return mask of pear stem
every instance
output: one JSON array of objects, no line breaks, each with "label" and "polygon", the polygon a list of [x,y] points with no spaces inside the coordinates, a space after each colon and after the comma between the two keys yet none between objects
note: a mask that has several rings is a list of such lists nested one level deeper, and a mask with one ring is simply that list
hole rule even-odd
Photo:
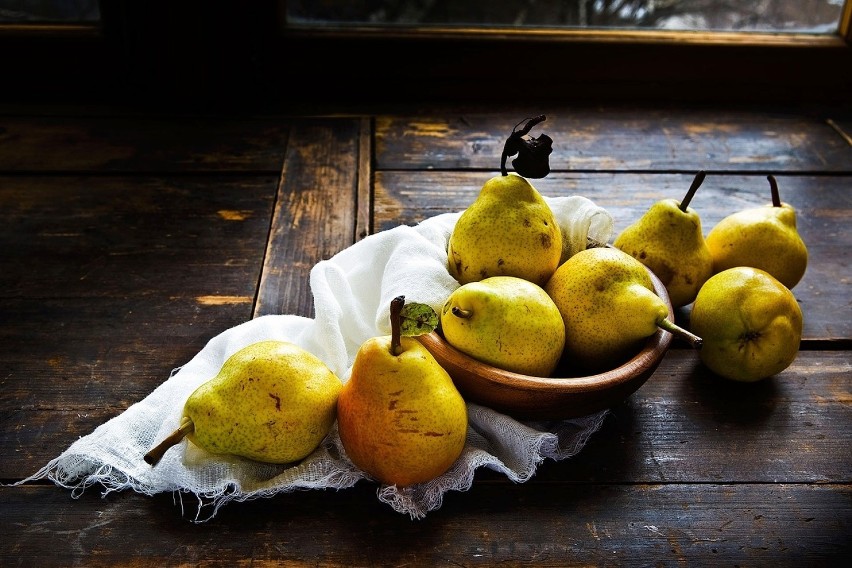
[{"label": "pear stem", "polygon": [[191,418],[184,416],[177,430],[176,430],[156,446],[147,452],[144,456],[144,461],[152,466],[156,465],[160,460],[168,449],[177,444],[188,434],[194,431],[194,424]]},{"label": "pear stem", "polygon": [[685,213],[693,197],[703,182],[706,176],[706,172],[704,170],[700,170],[695,176],[691,185],[680,204],[679,209]]},{"label": "pear stem", "polygon": [[677,325],[667,318],[663,318],[657,325],[661,328],[689,342],[692,347],[700,350],[703,344],[703,339],[683,328]]},{"label": "pear stem", "polygon": [[458,307],[459,306],[454,306],[451,310],[452,314],[457,317],[464,319],[469,319],[472,315],[472,311],[463,309]]},{"label": "pear stem", "polygon": [[402,350],[401,345],[401,312],[405,302],[405,297],[401,295],[394,298],[391,302],[390,309],[391,331],[391,353],[395,356],[399,355]]},{"label": "pear stem", "polygon": [[781,207],[782,203],[780,199],[780,196],[777,182],[775,178],[772,174],[768,174],[767,178],[770,184],[771,193],[772,199],[772,203],[774,207]]}]

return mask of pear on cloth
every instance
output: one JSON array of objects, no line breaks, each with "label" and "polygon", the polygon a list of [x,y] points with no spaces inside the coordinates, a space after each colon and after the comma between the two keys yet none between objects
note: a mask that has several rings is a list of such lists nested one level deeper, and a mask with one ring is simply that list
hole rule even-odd
[{"label": "pear on cloth", "polygon": [[[338,400],[338,431],[345,451],[352,463],[376,480],[386,484],[403,487],[428,481],[444,473],[459,457],[464,447],[467,433],[467,408],[464,400],[447,373],[419,341],[412,337],[402,337],[401,315],[405,297],[399,296],[391,302],[392,335],[372,337],[363,343],[356,354],[349,379],[345,384]],[[427,328],[416,331],[414,335],[432,330]]]},{"label": "pear on cloth", "polygon": [[182,420],[178,429],[144,456],[146,462],[154,466],[169,448],[186,437],[197,446],[213,454],[229,454],[269,463],[289,463],[303,459],[319,445],[329,432],[335,420],[337,399],[343,383],[318,357],[296,345],[285,341],[267,340],[251,344],[237,351],[227,359],[216,376],[193,391],[184,404]]}]

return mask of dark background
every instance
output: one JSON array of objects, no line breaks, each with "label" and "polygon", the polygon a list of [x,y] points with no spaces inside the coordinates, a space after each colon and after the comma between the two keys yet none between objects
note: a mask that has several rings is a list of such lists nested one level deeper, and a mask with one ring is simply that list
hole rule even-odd
[{"label": "dark background", "polygon": [[505,102],[517,105],[530,97],[558,102],[586,102],[641,101],[846,104],[852,97],[852,49],[843,41],[811,41],[737,40],[719,44],[691,33],[684,42],[639,36],[613,41],[607,36],[562,37],[557,35],[451,33],[374,26],[358,29],[284,27],[283,3],[277,0],[235,1],[100,0],[100,26],[68,30],[49,27],[0,31],[0,52],[4,53],[4,83],[0,101],[105,102],[204,108],[286,107],[309,112],[319,109],[364,110],[401,104]]}]

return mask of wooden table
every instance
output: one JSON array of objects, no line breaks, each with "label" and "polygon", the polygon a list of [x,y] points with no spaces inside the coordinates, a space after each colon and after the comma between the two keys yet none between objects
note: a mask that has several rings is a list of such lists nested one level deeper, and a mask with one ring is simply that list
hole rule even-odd
[{"label": "wooden table", "polygon": [[[852,323],[850,308],[850,250],[852,246],[852,114],[849,109],[614,106],[405,110],[320,116],[155,113],[102,107],[0,107],[0,404],[0,566],[465,565],[604,565],[837,566],[852,553]],[[264,313],[314,314],[307,275],[313,265],[372,233],[468,206],[485,180],[497,172],[503,142],[518,121],[541,112],[549,118],[540,128],[555,140],[551,174],[535,184],[547,196],[582,194],[611,211],[618,232],[660,197],[680,198],[699,168],[709,173],[692,206],[702,215],[705,232],[724,215],[768,200],[767,173],[777,176],[784,200],[794,204],[811,256],[807,274],[794,291],[805,313],[803,346],[794,364],[776,377],[751,385],[727,383],[710,375],[690,349],[676,343],[649,382],[611,413],[580,454],[570,460],[543,462],[532,480],[518,485],[488,470],[480,471],[470,491],[447,494],[442,507],[416,522],[378,501],[374,483],[339,491],[306,491],[226,506],[210,522],[195,524],[170,493],[148,497],[124,490],[103,496],[96,485],[77,496],[46,481],[9,485],[32,474],[76,440],[146,396],[218,333]]]}]

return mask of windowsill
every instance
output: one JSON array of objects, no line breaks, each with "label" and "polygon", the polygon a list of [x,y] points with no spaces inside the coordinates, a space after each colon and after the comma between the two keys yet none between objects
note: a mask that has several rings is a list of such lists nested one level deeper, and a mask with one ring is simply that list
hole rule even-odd
[{"label": "windowsill", "polygon": [[41,38],[58,39],[63,38],[67,39],[76,38],[98,38],[102,36],[101,25],[94,23],[0,23],[0,36],[7,37]]},{"label": "windowsill", "polygon": [[791,47],[795,46],[845,48],[849,46],[840,35],[809,33],[767,32],[695,31],[617,29],[497,28],[450,26],[405,26],[354,25],[292,25],[285,28],[284,36],[299,37],[331,37],[355,39],[440,40],[460,40],[464,41],[501,40],[564,43],[600,43],[719,46],[746,46],[763,47],[768,46]]}]

